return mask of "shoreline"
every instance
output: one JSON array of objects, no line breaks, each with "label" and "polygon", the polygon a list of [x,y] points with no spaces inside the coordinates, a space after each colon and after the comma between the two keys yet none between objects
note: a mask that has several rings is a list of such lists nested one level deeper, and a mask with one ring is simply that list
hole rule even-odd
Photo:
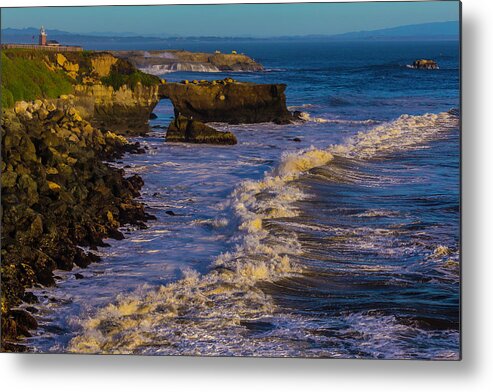
[{"label": "shoreline", "polygon": [[28,311],[16,307],[22,303],[37,303],[37,298],[25,290],[36,285],[51,286],[55,285],[53,274],[54,269],[70,270],[76,265],[83,268],[91,263],[99,261],[99,256],[90,251],[83,251],[80,246],[95,249],[99,246],[105,246],[104,238],[124,239],[123,235],[119,229],[123,224],[133,224],[144,228],[144,222],[154,217],[144,211],[144,205],[136,200],[143,183],[139,176],[125,177],[123,170],[112,167],[106,162],[117,159],[127,153],[142,153],[140,146],[110,132],[103,132],[84,121],[73,107],[62,111],[49,101],[38,100],[31,103],[17,103],[15,110],[5,110],[2,119],[2,197],[3,217],[2,224],[2,331],[2,350],[7,351],[24,351],[25,347],[18,338],[31,336],[29,330],[38,328],[36,318]]}]

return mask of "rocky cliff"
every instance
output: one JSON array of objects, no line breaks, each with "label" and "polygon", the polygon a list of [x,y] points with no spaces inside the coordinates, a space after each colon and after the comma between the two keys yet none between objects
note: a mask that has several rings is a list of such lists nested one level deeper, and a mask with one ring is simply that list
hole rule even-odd
[{"label": "rocky cliff", "polygon": [[136,151],[138,147],[127,142],[124,138],[113,133],[99,130],[83,119],[78,111],[63,100],[52,101],[38,100],[30,103],[18,101],[13,109],[4,109],[1,122],[2,142],[1,150],[2,222],[1,276],[2,280],[1,303],[1,347],[3,351],[21,350],[14,339],[21,336],[30,336],[29,329],[36,328],[36,321],[30,313],[28,306],[17,308],[22,303],[33,303],[37,299],[25,290],[37,283],[46,286],[55,285],[53,269],[69,270],[75,265],[83,267],[99,258],[94,254],[84,250],[80,246],[90,247],[101,246],[105,237],[120,239],[124,237],[118,230],[119,226],[126,223],[141,224],[150,217],[144,212],[143,205],[134,201],[143,183],[139,176],[124,178],[123,170],[113,169],[102,161],[120,155],[127,151]]},{"label": "rocky cliff", "polygon": [[128,135],[140,135],[145,134],[149,130],[148,121],[153,109],[159,101],[157,85],[145,86],[138,84],[133,88],[123,85],[117,89],[101,84],[95,84],[93,85],[76,85],[74,89],[74,95],[68,97],[71,104],[79,110],[85,119],[89,120],[94,126],[121,134]]},{"label": "rocky cliff", "polygon": [[288,123],[294,119],[293,115],[287,110],[285,92],[286,84],[261,84],[238,82],[226,77],[226,80],[208,82],[204,81],[199,81],[176,83],[168,83],[160,85],[158,95],[163,98],[168,98],[172,101],[175,111],[175,116],[181,115],[196,120],[204,122],[224,122],[232,124],[265,122]]},{"label": "rocky cliff", "polygon": [[156,51],[113,51],[112,54],[120,58],[127,60],[141,70],[152,74],[159,75],[169,72],[178,71],[200,72],[241,71],[263,71],[263,66],[255,61],[247,55],[233,53],[229,54],[217,53],[207,53],[183,51],[171,50],[160,50]]},{"label": "rocky cliff", "polygon": [[[126,134],[140,134],[147,131],[149,116],[158,101],[158,93],[159,78],[141,72],[128,62],[118,58],[107,52],[66,52],[62,53],[11,49],[3,52],[2,57],[8,65],[15,69],[25,64],[29,69],[23,74],[16,72],[2,73],[2,90],[12,95],[12,100],[2,102],[3,106],[12,106],[15,101],[27,99],[69,97],[70,103],[78,109],[86,120],[90,121],[95,126]],[[43,79],[47,80],[47,86],[37,84]],[[31,71],[36,69],[36,75]],[[34,90],[34,94],[29,93]]]}]

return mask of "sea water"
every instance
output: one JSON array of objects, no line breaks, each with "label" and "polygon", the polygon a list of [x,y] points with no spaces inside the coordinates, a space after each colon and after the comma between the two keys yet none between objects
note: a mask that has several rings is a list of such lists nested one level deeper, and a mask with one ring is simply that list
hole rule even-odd
[{"label": "sea water", "polygon": [[[140,174],[145,182],[140,199],[157,219],[148,223],[148,229],[124,228],[125,240],[107,242],[112,246],[99,249],[103,262],[69,272],[56,271],[57,287],[37,289],[39,329],[27,343],[36,352],[92,352],[167,355],[225,355],[371,358],[457,359],[459,355],[460,233],[460,136],[458,111],[449,111],[459,107],[459,42],[235,42],[194,42],[183,45],[186,50],[245,52],[264,65],[265,73],[165,73],[166,80],[233,78],[260,83],[285,83],[289,109],[302,111],[306,121],[290,125],[258,124],[237,125],[213,124],[217,129],[233,131],[239,140],[235,147],[164,143],[165,129],[174,114],[170,101],[162,100],[155,110],[158,118],[151,121],[152,131],[148,136],[134,139],[146,146],[146,154],[130,155],[111,165],[125,168],[127,174]],[[440,70],[413,70],[405,66],[422,57],[437,60]]]}]

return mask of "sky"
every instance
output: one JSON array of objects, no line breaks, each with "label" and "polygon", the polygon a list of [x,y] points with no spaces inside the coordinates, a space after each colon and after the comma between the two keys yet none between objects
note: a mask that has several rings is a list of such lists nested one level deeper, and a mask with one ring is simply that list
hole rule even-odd
[{"label": "sky", "polygon": [[373,30],[404,25],[448,21],[455,21],[459,19],[459,3],[455,0],[422,2],[385,2],[277,4],[179,5],[151,6],[53,7],[25,8],[2,8],[1,13],[2,28],[20,28],[45,26],[46,30],[55,29],[77,33],[112,32],[118,33],[129,32],[142,35],[201,36],[242,36],[261,37],[290,35],[333,34],[365,30]]}]

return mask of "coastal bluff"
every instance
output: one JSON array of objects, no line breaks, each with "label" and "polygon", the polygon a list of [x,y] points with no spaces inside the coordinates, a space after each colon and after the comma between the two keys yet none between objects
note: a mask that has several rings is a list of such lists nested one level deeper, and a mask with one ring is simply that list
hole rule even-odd
[{"label": "coastal bluff", "polygon": [[229,53],[212,53],[194,52],[179,50],[158,50],[146,51],[137,50],[133,51],[111,51],[114,56],[128,61],[142,71],[156,75],[160,75],[165,73],[178,71],[197,72],[240,72],[244,71],[251,72],[256,72],[264,70],[263,66],[245,54]]},{"label": "coastal bluff", "polygon": [[150,114],[159,100],[158,94],[159,78],[140,71],[127,61],[117,58],[110,53],[93,51],[71,52],[35,51],[24,49],[10,49],[2,51],[2,107],[12,107],[16,101],[32,101],[36,99],[57,99],[68,100],[80,113],[82,117],[96,127],[130,135],[147,133]]}]

